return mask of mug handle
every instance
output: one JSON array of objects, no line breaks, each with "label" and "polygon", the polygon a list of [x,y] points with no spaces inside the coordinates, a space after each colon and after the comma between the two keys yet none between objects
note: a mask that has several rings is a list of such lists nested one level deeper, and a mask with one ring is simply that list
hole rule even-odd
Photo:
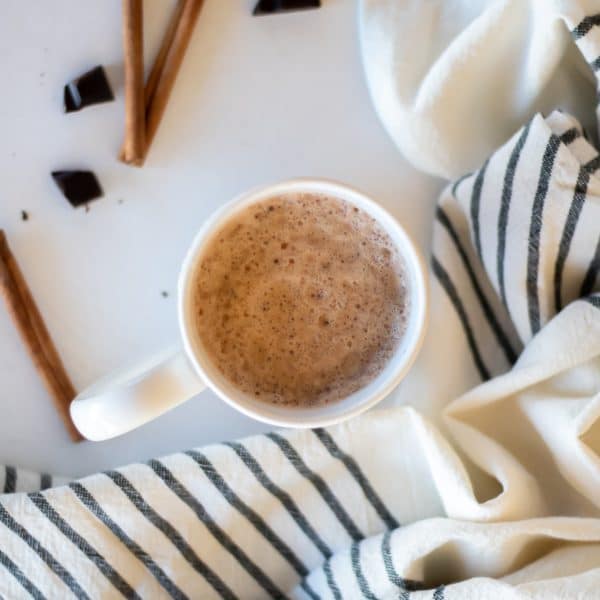
[{"label": "mug handle", "polygon": [[148,422],[196,395],[206,387],[194,370],[186,355],[180,348],[168,351],[132,368],[109,376],[97,382],[76,397],[70,405],[70,414],[75,426],[86,439],[93,441],[106,440],[125,433]]}]

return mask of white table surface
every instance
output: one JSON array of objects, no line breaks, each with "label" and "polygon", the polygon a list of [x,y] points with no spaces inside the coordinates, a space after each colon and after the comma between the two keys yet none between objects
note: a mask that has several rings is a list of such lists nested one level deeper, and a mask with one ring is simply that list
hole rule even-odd
[{"label": "white table surface", "polygon": [[[0,100],[0,220],[76,387],[80,390],[105,373],[156,352],[178,340],[174,293],[179,264],[198,226],[218,206],[249,187],[295,176],[321,176],[348,182],[375,197],[401,221],[424,252],[428,252],[433,206],[440,183],[413,170],[393,146],[372,108],[363,75],[357,35],[357,10],[355,0],[324,0],[321,10],[257,18],[249,16],[255,0],[207,0],[146,166],[139,171],[115,160],[123,131],[123,80],[119,0],[88,2],[77,0],[3,0],[0,21],[1,91]],[[208,391],[155,421],[123,437],[104,443],[71,444],[5,310],[0,304],[0,462],[74,477],[191,447],[259,432],[269,428],[235,412]],[[99,63],[106,66],[117,100],[67,115],[62,112],[63,84]],[[50,179],[51,170],[88,167],[97,173],[106,194],[88,211],[72,209]],[[146,65],[151,63],[170,12],[171,0],[145,0]],[[29,221],[21,221],[21,209],[30,213]]]}]

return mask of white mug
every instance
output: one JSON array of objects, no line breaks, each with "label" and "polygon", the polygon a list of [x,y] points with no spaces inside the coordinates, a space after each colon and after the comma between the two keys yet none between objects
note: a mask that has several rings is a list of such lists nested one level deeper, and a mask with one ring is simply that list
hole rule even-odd
[{"label": "white mug", "polygon": [[[105,440],[124,433],[146,423],[194,396],[207,387],[211,389],[227,403],[248,416],[278,426],[308,428],[332,425],[360,414],[387,396],[406,374],[417,356],[425,334],[427,309],[427,287],[423,263],[414,245],[400,224],[378,204],[363,194],[342,184],[324,180],[296,179],[246,192],[214,213],[204,224],[194,239],[181,268],[178,285],[178,319],[183,348],[173,349],[137,367],[103,379],[77,396],[71,405],[70,411],[73,422],[85,438],[96,441]],[[389,235],[404,260],[409,294],[409,317],[406,331],[395,353],[380,373],[364,387],[345,398],[322,406],[288,407],[269,404],[245,394],[228,381],[209,360],[194,332],[193,305],[193,292],[195,269],[209,240],[234,215],[248,206],[277,195],[299,192],[323,194],[343,200],[363,210],[375,219]]]}]

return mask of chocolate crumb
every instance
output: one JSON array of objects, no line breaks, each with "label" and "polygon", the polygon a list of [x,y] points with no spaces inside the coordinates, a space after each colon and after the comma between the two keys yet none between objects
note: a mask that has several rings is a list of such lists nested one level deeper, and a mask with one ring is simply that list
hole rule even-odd
[{"label": "chocolate crumb", "polygon": [[27,211],[23,210],[21,212],[21,220],[24,221],[28,221],[29,219],[29,215]]},{"label": "chocolate crumb", "polygon": [[321,4],[320,0],[259,0],[254,9],[253,14],[255,16],[285,12],[319,8]]},{"label": "chocolate crumb", "polygon": [[64,88],[64,104],[65,112],[73,112],[94,104],[106,102],[114,100],[114,95],[102,66],[98,66],[93,69],[85,73],[81,76],[68,83]]},{"label": "chocolate crumb", "polygon": [[97,179],[93,172],[89,171],[54,171],[51,175],[63,194],[74,208],[88,204],[89,202],[102,196],[103,192]]}]

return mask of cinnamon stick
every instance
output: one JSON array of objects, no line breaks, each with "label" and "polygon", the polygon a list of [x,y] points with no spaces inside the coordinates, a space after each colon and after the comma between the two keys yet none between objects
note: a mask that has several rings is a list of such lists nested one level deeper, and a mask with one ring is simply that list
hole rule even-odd
[{"label": "cinnamon stick", "polygon": [[[178,0],[161,46],[154,63],[145,88],[146,114],[146,135],[144,156],[142,162],[146,157],[163,115],[180,67],[186,52],[197,19],[204,0]],[[125,145],[120,152],[119,158],[124,161],[125,153]]]},{"label": "cinnamon stick", "polygon": [[0,229],[0,293],[4,296],[10,314],[37,370],[41,377],[72,440],[79,441],[83,438],[72,423],[69,412],[69,406],[76,394],[75,390],[65,370],[62,362],[19,267],[11,252],[4,232]]},{"label": "cinnamon stick", "polygon": [[124,161],[133,164],[142,164],[145,150],[145,115],[143,45],[143,23],[142,0],[123,0],[122,8],[123,16],[123,40],[125,75],[125,127],[124,150]]},{"label": "cinnamon stick", "polygon": [[167,54],[162,72],[156,87],[155,93],[146,116],[146,152],[148,151],[158,128],[188,46],[198,16],[204,0],[185,0],[184,4],[171,46]]},{"label": "cinnamon stick", "polygon": [[[175,33],[180,19],[184,4],[184,0],[177,0],[176,5],[172,12],[171,18],[160,47],[155,59],[144,89],[145,105],[144,126],[145,128],[145,118],[155,94],[157,85],[162,73],[167,55],[172,44]],[[120,148],[119,158],[122,162],[126,162],[125,144]],[[135,166],[142,166],[140,163]]]},{"label": "cinnamon stick", "polygon": [[168,26],[166,30],[159,50],[153,63],[151,71],[147,80],[144,92],[145,96],[145,108],[147,112],[154,98],[158,83],[162,75],[166,59],[173,42],[175,34],[177,30],[184,6],[186,0],[178,0],[174,8]]}]

